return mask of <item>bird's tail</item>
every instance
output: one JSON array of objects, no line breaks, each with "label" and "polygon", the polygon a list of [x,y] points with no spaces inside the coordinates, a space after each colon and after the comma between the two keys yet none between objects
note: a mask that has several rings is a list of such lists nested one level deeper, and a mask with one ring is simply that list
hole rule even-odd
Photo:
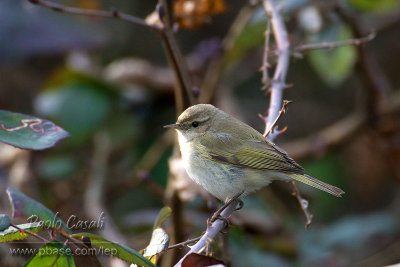
[{"label": "bird's tail", "polygon": [[337,197],[341,197],[341,195],[345,193],[344,191],[339,188],[323,182],[305,174],[288,174],[286,175],[295,180],[306,184],[334,195]]}]

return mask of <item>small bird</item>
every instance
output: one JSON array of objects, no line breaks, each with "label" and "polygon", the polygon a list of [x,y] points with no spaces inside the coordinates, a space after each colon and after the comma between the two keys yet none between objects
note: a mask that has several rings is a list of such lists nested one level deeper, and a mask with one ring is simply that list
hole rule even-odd
[{"label": "small bird", "polygon": [[260,132],[210,104],[199,104],[190,107],[181,114],[175,124],[163,126],[167,128],[173,128],[177,130],[184,167],[191,178],[214,196],[222,201],[246,195],[269,184],[274,180],[293,181],[298,181],[327,192],[338,197],[345,192],[341,189],[318,180],[304,173],[304,169],[292,159],[288,155],[285,151],[266,139]]}]

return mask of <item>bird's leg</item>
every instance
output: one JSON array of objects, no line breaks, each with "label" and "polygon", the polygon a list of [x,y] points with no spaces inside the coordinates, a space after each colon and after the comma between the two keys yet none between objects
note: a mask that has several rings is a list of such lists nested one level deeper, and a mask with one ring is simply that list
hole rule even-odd
[{"label": "bird's leg", "polygon": [[[243,193],[244,192],[241,192],[233,197],[233,198],[226,201],[225,200],[225,204],[218,210],[214,213],[210,220],[211,223],[218,219],[220,219],[221,216],[220,215],[230,204],[238,199]],[[239,207],[240,209],[243,207],[243,203],[240,199],[239,201]]]}]

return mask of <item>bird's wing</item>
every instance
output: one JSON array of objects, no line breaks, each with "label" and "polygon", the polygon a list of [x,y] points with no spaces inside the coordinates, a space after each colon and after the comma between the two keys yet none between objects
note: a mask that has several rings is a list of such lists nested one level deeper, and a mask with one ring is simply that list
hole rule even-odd
[{"label": "bird's wing", "polygon": [[294,173],[303,174],[305,170],[286,154],[287,153],[270,142],[251,139],[249,140],[243,140],[228,134],[211,134],[205,138],[202,138],[201,145],[203,145],[208,156],[214,160],[229,164],[253,169],[277,171],[289,173]]}]

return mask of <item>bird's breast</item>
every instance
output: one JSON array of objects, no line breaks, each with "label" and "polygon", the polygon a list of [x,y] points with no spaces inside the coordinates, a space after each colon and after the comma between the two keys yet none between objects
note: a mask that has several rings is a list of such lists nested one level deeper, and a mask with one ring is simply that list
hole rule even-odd
[{"label": "bird's breast", "polygon": [[203,146],[188,142],[180,133],[179,138],[179,142],[184,166],[190,178],[203,187],[214,196],[221,200],[235,196],[238,192],[243,190],[243,169],[235,166],[221,163],[211,159],[207,154]]}]

